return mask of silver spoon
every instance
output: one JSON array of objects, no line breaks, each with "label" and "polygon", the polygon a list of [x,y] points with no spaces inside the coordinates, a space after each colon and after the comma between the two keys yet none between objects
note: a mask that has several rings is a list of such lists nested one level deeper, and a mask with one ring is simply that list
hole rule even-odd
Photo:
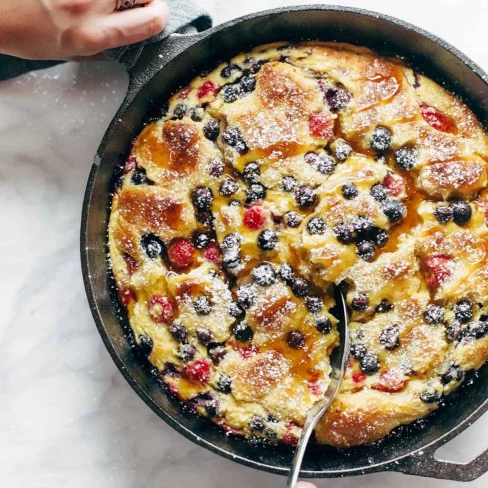
[{"label": "silver spoon", "polygon": [[331,368],[330,383],[323,399],[319,400],[309,411],[296,449],[287,483],[287,488],[293,488],[298,480],[301,466],[308,443],[312,433],[317,423],[327,410],[338,392],[344,376],[349,352],[349,320],[345,298],[340,288],[335,286],[335,295],[337,307],[342,317],[338,325],[338,329],[340,336],[340,345],[335,349],[330,358]]}]

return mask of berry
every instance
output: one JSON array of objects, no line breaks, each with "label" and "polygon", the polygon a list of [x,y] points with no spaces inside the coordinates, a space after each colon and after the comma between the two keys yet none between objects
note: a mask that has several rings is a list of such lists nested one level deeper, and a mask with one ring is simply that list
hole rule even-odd
[{"label": "berry", "polygon": [[229,306],[228,311],[229,315],[235,318],[242,318],[244,317],[246,313],[244,309],[236,302],[232,302]]},{"label": "berry", "polygon": [[279,271],[279,275],[282,280],[287,284],[290,285],[292,282],[294,278],[294,271],[292,267],[288,264],[284,264],[280,267]]},{"label": "berry", "polygon": [[439,206],[441,207],[437,207],[434,211],[434,215],[439,223],[444,224],[448,223],[453,217],[453,210],[451,207],[445,206]]},{"label": "berry", "polygon": [[357,384],[357,383],[361,383],[366,380],[367,376],[366,374],[361,371],[355,371],[354,373],[353,371],[352,378],[353,382]]},{"label": "berry", "polygon": [[173,306],[167,297],[160,295],[153,295],[150,299],[148,303],[148,308],[150,316],[158,323],[168,323],[173,316]]},{"label": "berry", "polygon": [[334,134],[334,124],[330,113],[326,112],[325,113],[313,114],[309,116],[309,131],[312,136],[319,138],[326,139],[332,137]]},{"label": "berry", "polygon": [[220,76],[226,79],[231,77],[232,75],[237,73],[241,71],[241,69],[237,64],[231,63],[224,67],[221,71]]},{"label": "berry", "polygon": [[266,190],[264,186],[262,184],[258,183],[254,183],[249,186],[249,187],[246,192],[246,203],[248,204],[254,202],[260,201],[265,199],[266,195]]},{"label": "berry", "polygon": [[210,358],[214,363],[217,363],[226,357],[227,351],[224,343],[215,343],[213,342],[207,345],[207,353]]},{"label": "berry", "polygon": [[218,246],[215,242],[211,242],[205,251],[204,255],[206,260],[215,264],[219,264],[221,255],[220,250]]},{"label": "berry", "polygon": [[331,110],[335,111],[339,111],[343,109],[350,101],[350,96],[348,92],[342,87],[337,86],[335,87],[331,87],[326,90],[325,94],[325,98]]},{"label": "berry", "polygon": [[400,345],[400,340],[399,336],[400,332],[400,329],[398,325],[394,325],[387,328],[382,331],[379,338],[379,342],[388,350],[393,350],[397,349]]},{"label": "berry", "polygon": [[247,286],[240,286],[237,290],[237,294],[238,304],[242,307],[246,309],[251,307],[256,297],[256,293],[251,287]]},{"label": "berry", "polygon": [[406,210],[404,204],[396,200],[387,200],[382,206],[383,213],[384,213],[392,224],[400,220],[404,217]]},{"label": "berry", "polygon": [[218,380],[216,386],[219,391],[225,394],[230,394],[232,391],[232,381],[228,376],[222,375],[221,375]]},{"label": "berry", "polygon": [[376,201],[381,202],[385,201],[388,197],[388,191],[384,185],[380,183],[376,183],[378,184],[373,185],[371,189],[370,190],[370,194]]},{"label": "berry", "polygon": [[380,365],[377,356],[368,353],[361,358],[360,363],[360,367],[363,372],[369,375],[378,372]]},{"label": "berry", "polygon": [[199,297],[192,303],[197,314],[202,316],[206,316],[210,314],[212,310],[212,306],[209,299],[204,295],[203,295]]},{"label": "berry", "polygon": [[389,236],[387,231],[385,230],[378,230],[377,234],[374,238],[374,242],[377,246],[381,248],[385,246],[389,240]]},{"label": "berry", "polygon": [[462,328],[460,323],[456,321],[453,321],[446,329],[446,338],[449,342],[453,342],[457,340],[460,336],[462,332]]},{"label": "berry", "polygon": [[247,164],[246,165],[243,172],[243,176],[246,181],[251,184],[252,183],[257,183],[259,182],[260,174],[260,168],[258,164],[254,162],[251,162]]},{"label": "berry", "polygon": [[222,134],[223,139],[229,146],[234,147],[239,154],[242,155],[248,152],[248,148],[245,142],[239,129],[235,127],[228,127]]},{"label": "berry", "polygon": [[458,225],[462,225],[468,223],[472,216],[472,211],[471,206],[463,202],[457,202],[452,204],[453,216],[454,222]]},{"label": "berry", "polygon": [[123,174],[126,174],[136,169],[137,167],[137,162],[135,157],[133,156],[129,156],[123,168]]},{"label": "berry", "polygon": [[354,242],[354,228],[352,225],[344,223],[339,223],[334,226],[334,232],[338,241],[344,244],[348,244]]},{"label": "berry", "polygon": [[324,316],[316,319],[315,326],[319,332],[323,334],[327,334],[331,332],[332,328],[332,325],[330,319]]},{"label": "berry", "polygon": [[256,284],[260,286],[265,287],[269,286],[275,283],[277,279],[275,271],[272,265],[268,263],[260,263],[253,269],[252,274],[253,279]]},{"label": "berry", "polygon": [[195,356],[197,351],[194,345],[190,344],[181,344],[178,349],[176,353],[176,354],[182,361],[187,362],[193,360]]},{"label": "berry", "polygon": [[295,199],[298,206],[302,208],[308,208],[313,206],[316,202],[318,197],[316,192],[312,188],[308,186],[301,186],[296,190],[295,195]]},{"label": "berry", "polygon": [[164,257],[166,251],[166,247],[164,243],[160,238],[153,234],[144,234],[141,239],[141,245],[147,256],[151,259],[155,259],[158,257]]},{"label": "berry", "polygon": [[369,304],[369,300],[366,294],[357,294],[353,299],[351,305],[353,309],[354,310],[358,312],[363,312],[368,308]]},{"label": "berry", "polygon": [[293,279],[291,286],[292,291],[297,297],[302,298],[308,295],[309,293],[310,285],[308,281],[302,278],[298,277]]},{"label": "berry", "polygon": [[285,192],[291,192],[295,191],[298,185],[296,179],[292,176],[286,176],[282,179],[281,186],[282,190]]},{"label": "berry", "polygon": [[424,313],[424,320],[429,324],[434,325],[438,324],[442,322],[444,318],[444,309],[437,305],[433,304],[429,304],[426,309]]},{"label": "berry", "polygon": [[181,120],[186,114],[188,110],[188,109],[187,105],[183,103],[178,103],[180,104],[177,104],[173,112],[173,118],[177,120]]},{"label": "berry", "polygon": [[199,108],[195,107],[190,110],[190,118],[195,122],[201,122],[203,119],[203,114],[204,112],[202,108]]},{"label": "berry", "polygon": [[206,211],[198,211],[195,213],[195,217],[197,221],[203,225],[203,226],[208,228],[212,226],[212,223],[214,219],[212,212],[210,210]]},{"label": "berry", "polygon": [[265,420],[262,416],[255,415],[250,419],[249,424],[250,428],[254,431],[260,432],[264,430],[266,426]]},{"label": "berry", "polygon": [[220,406],[219,401],[213,398],[209,398],[204,404],[204,407],[207,414],[210,418],[215,418],[220,416]]},{"label": "berry", "polygon": [[240,266],[241,265],[241,261],[238,250],[234,249],[233,249],[226,251],[223,256],[222,262],[225,267],[229,269],[234,269]]},{"label": "berry", "polygon": [[375,252],[375,246],[373,242],[367,241],[363,241],[357,245],[357,253],[363,260],[368,262],[372,260],[374,258]]},{"label": "berry", "polygon": [[373,150],[379,153],[385,152],[387,150],[391,147],[392,139],[392,134],[387,128],[379,126],[375,129],[373,133],[372,138],[370,145]]},{"label": "berry", "polygon": [[293,330],[295,331],[290,331],[286,336],[286,341],[289,347],[293,349],[302,349],[305,344],[305,337],[303,333],[297,330]]},{"label": "berry", "polygon": [[443,376],[441,380],[444,385],[446,385],[452,382],[458,382],[462,380],[464,378],[465,374],[463,370],[462,371],[460,367],[456,365],[451,365],[447,371]]},{"label": "berry", "polygon": [[376,228],[373,222],[370,218],[360,215],[352,221],[352,225],[357,234],[360,239],[368,239],[373,238],[376,234]]},{"label": "berry", "polygon": [[436,390],[432,388],[430,388],[425,390],[421,393],[420,398],[424,403],[429,403],[427,404],[435,403],[439,401],[441,397],[441,393]]},{"label": "berry", "polygon": [[350,352],[351,356],[358,360],[360,360],[364,357],[365,357],[367,353],[367,349],[365,345],[361,343],[355,343],[357,344],[352,344],[350,348]]},{"label": "berry", "polygon": [[428,258],[424,260],[425,274],[425,278],[427,283],[429,287],[434,287],[438,286],[451,276],[451,268],[453,260],[448,256],[443,255],[439,255]]},{"label": "berry", "polygon": [[422,103],[420,106],[422,115],[425,121],[435,129],[444,132],[450,132],[454,126],[447,117],[433,107],[431,107],[426,104]]},{"label": "berry", "polygon": [[375,311],[377,313],[387,313],[392,310],[393,306],[387,299],[383,299],[380,303],[380,304],[376,306]]},{"label": "berry", "polygon": [[316,170],[322,174],[326,174],[327,175],[333,173],[335,169],[335,163],[332,157],[328,155],[324,155],[320,156],[315,153],[311,152],[305,155],[305,162],[309,164]]},{"label": "berry", "polygon": [[243,219],[243,223],[251,230],[258,230],[265,226],[266,220],[262,207],[258,206],[254,206],[245,211]]},{"label": "berry", "polygon": [[417,162],[418,156],[416,151],[408,147],[404,146],[398,150],[395,154],[395,161],[398,167],[404,170],[410,170],[414,167]]},{"label": "berry", "polygon": [[144,168],[139,168],[134,171],[134,172],[131,179],[132,184],[137,185],[148,184],[149,181],[146,175],[146,172]]},{"label": "berry", "polygon": [[336,157],[340,162],[344,162],[349,157],[352,152],[352,150],[351,146],[344,141],[342,140],[337,140],[335,143],[334,154]]},{"label": "berry", "polygon": [[357,197],[359,193],[357,187],[352,183],[347,183],[342,186],[341,190],[343,195],[345,199],[349,200],[353,200]]},{"label": "berry", "polygon": [[211,375],[211,370],[210,363],[205,359],[198,359],[190,364],[185,368],[185,373],[190,380],[197,381],[203,383],[208,383]]},{"label": "berry", "polygon": [[211,205],[213,201],[213,195],[211,191],[208,187],[198,187],[193,190],[192,195],[192,200],[193,204],[197,209],[201,211],[205,211],[210,210]]},{"label": "berry", "polygon": [[151,353],[153,348],[153,341],[150,336],[146,334],[142,334],[140,335],[139,336],[139,343],[138,343],[140,350],[141,354],[146,357],[150,356]]},{"label": "berry", "polygon": [[192,242],[193,244],[196,249],[203,249],[207,248],[210,243],[211,239],[210,235],[208,233],[202,232],[195,232],[192,237]]},{"label": "berry", "polygon": [[206,124],[203,129],[204,135],[208,140],[212,141],[216,141],[220,133],[220,126],[217,120],[213,119],[206,123]]},{"label": "berry", "polygon": [[220,93],[225,103],[233,103],[239,98],[240,92],[239,86],[235,85],[226,85],[221,89]]},{"label": "berry", "polygon": [[237,323],[233,328],[233,333],[236,339],[240,342],[246,342],[252,339],[254,334],[252,329],[247,325],[243,323]]},{"label": "berry", "polygon": [[205,328],[199,328],[201,329],[197,329],[196,333],[198,341],[204,345],[207,345],[212,341],[213,337],[212,333],[207,329]]},{"label": "berry", "polygon": [[249,77],[245,76],[241,79],[240,84],[240,88],[241,92],[245,95],[251,93],[255,90],[256,86],[256,79],[253,77]]},{"label": "berry", "polygon": [[390,371],[386,371],[380,374],[378,382],[373,385],[372,384],[372,388],[378,391],[390,393],[398,392],[404,389],[406,382],[399,374],[394,371]]},{"label": "berry", "polygon": [[177,240],[171,244],[168,250],[168,257],[170,261],[174,266],[182,268],[188,266],[192,263],[195,249],[192,243],[187,239],[181,239]]},{"label": "berry", "polygon": [[467,328],[465,332],[467,337],[477,339],[481,339],[488,336],[488,321],[478,321],[470,324]]},{"label": "berry", "polygon": [[405,185],[404,179],[400,177],[395,177],[389,172],[383,181],[384,186],[388,189],[389,194],[393,197],[397,197],[401,194],[404,189]]},{"label": "berry", "polygon": [[307,230],[309,234],[314,235],[320,235],[324,234],[326,227],[324,220],[320,217],[313,217],[308,221],[307,226]]},{"label": "berry", "polygon": [[209,175],[215,178],[219,178],[223,175],[225,167],[224,162],[218,159],[215,159],[209,163],[207,167],[207,171]]},{"label": "berry", "polygon": [[276,232],[270,229],[267,229],[260,232],[257,239],[258,245],[261,250],[268,251],[274,250],[277,246],[278,242],[278,236]]},{"label": "berry", "polygon": [[459,302],[454,306],[454,310],[455,318],[462,324],[468,323],[473,317],[473,312],[471,302],[467,301],[468,300],[464,300]]},{"label": "berry", "polygon": [[227,197],[229,197],[236,193],[239,188],[239,185],[233,180],[229,178],[226,179],[220,183],[219,188],[219,192],[222,196]]},{"label": "berry", "polygon": [[186,329],[182,323],[178,321],[174,321],[173,323],[169,325],[169,330],[176,341],[180,342],[181,343],[186,342],[188,338],[188,333]]},{"label": "berry", "polygon": [[284,221],[287,226],[291,228],[296,228],[300,226],[301,220],[300,215],[296,212],[289,212],[284,215]]},{"label": "berry", "polygon": [[316,313],[320,312],[323,308],[323,303],[320,297],[312,296],[310,296],[306,298],[306,306],[308,310],[312,313]]},{"label": "berry", "polygon": [[229,250],[232,249],[238,249],[241,243],[241,238],[239,234],[237,233],[232,233],[225,236],[222,242],[222,247]]},{"label": "berry", "polygon": [[202,84],[199,88],[197,92],[197,97],[200,99],[216,94],[219,88],[216,84],[209,80]]}]

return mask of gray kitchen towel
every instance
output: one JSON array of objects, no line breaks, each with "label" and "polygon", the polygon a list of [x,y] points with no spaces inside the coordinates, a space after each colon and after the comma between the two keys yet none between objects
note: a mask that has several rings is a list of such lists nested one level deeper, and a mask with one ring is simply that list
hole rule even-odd
[{"label": "gray kitchen towel", "polygon": [[[152,38],[142,42],[118,48],[111,49],[104,52],[107,57],[125,65],[128,70],[134,65],[141,54],[144,47],[148,44],[160,41],[174,32],[183,33],[190,33],[205,30],[211,27],[212,23],[211,17],[203,10],[198,7],[188,0],[165,0],[169,6],[170,12],[170,16],[168,24],[162,32]],[[61,63],[64,61],[38,61],[23,59],[7,55],[0,54],[0,81],[15,77],[27,72],[47,68]]]}]

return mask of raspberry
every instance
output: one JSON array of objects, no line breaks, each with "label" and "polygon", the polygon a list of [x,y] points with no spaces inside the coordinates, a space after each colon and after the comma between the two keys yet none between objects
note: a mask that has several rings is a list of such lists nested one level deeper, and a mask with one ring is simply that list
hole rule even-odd
[{"label": "raspberry", "polygon": [[318,396],[322,395],[323,392],[321,387],[319,383],[316,381],[309,381],[308,380],[307,385],[312,394]]},{"label": "raspberry", "polygon": [[173,307],[171,303],[167,297],[160,295],[153,295],[150,299],[148,303],[149,313],[154,320],[159,323],[168,323],[173,316]]},{"label": "raspberry", "polygon": [[190,380],[197,381],[205,384],[209,381],[211,374],[211,369],[209,361],[205,359],[197,359],[186,367],[185,372],[187,376]]},{"label": "raspberry", "polygon": [[192,262],[195,249],[193,245],[189,240],[185,239],[181,239],[174,242],[170,247],[168,251],[168,256],[171,263],[175,266],[181,268],[189,266]]},{"label": "raspberry", "polygon": [[288,433],[282,438],[282,442],[287,445],[294,447],[297,446],[298,442],[298,438],[293,435],[294,434]]},{"label": "raspberry", "polygon": [[309,130],[312,136],[325,139],[329,138],[333,136],[333,122],[330,113],[321,113],[319,114],[312,114],[309,118]]},{"label": "raspberry", "polygon": [[183,89],[182,89],[178,95],[178,98],[181,99],[187,99],[188,97],[188,96],[192,90],[192,86],[188,86]]},{"label": "raspberry", "polygon": [[438,286],[451,276],[451,269],[453,261],[449,256],[442,255],[438,255],[425,259],[424,261],[425,271],[426,269],[425,278],[427,283],[429,287],[434,287]]},{"label": "raspberry", "polygon": [[258,206],[254,206],[247,210],[244,215],[243,221],[246,226],[251,230],[258,230],[264,227],[266,221],[264,213],[262,207]]},{"label": "raspberry", "polygon": [[218,92],[219,88],[216,84],[211,81],[208,81],[203,84],[202,84],[198,90],[197,95],[199,99],[212,95],[214,95]]},{"label": "raspberry", "polygon": [[208,246],[205,252],[205,258],[209,261],[215,264],[219,264],[221,257],[221,256],[220,250],[216,243],[212,242]]},{"label": "raspberry", "polygon": [[129,156],[129,157],[126,162],[123,169],[123,173],[126,174],[136,169],[137,165],[137,164],[136,160],[134,156]]},{"label": "raspberry", "polygon": [[130,276],[136,271],[138,267],[138,263],[137,262],[133,257],[126,253],[123,253],[123,258],[125,262]]},{"label": "raspberry", "polygon": [[449,132],[453,129],[453,125],[449,119],[435,108],[428,105],[423,102],[420,106],[421,112],[424,119],[427,123],[435,129],[444,132]]},{"label": "raspberry", "polygon": [[404,182],[403,178],[397,177],[393,177],[389,172],[382,183],[387,189],[390,196],[396,197],[400,195],[404,188]]},{"label": "raspberry", "polygon": [[124,306],[128,306],[131,300],[135,300],[135,296],[131,289],[128,287],[124,287],[119,290],[119,298],[121,302]]},{"label": "raspberry", "polygon": [[405,386],[405,380],[401,378],[398,374],[392,371],[387,371],[380,374],[379,381],[372,386],[372,388],[378,391],[390,393],[400,392]]},{"label": "raspberry", "polygon": [[248,359],[253,356],[259,353],[259,349],[256,346],[252,345],[248,345],[250,346],[240,347],[236,347],[237,350],[241,355],[244,359]]},{"label": "raspberry", "polygon": [[363,382],[366,378],[367,376],[364,372],[360,371],[357,371],[353,373],[352,378],[354,383],[359,383]]}]

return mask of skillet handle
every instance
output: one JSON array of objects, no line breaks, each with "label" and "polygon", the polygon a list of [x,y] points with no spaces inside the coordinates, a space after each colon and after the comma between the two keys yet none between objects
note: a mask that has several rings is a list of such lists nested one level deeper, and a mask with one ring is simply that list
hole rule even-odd
[{"label": "skillet handle", "polygon": [[467,463],[459,463],[448,461],[438,459],[435,454],[438,447],[425,449],[422,453],[410,456],[399,461],[399,464],[394,467],[394,470],[407,474],[419,476],[446,480],[466,482],[475,480],[488,472],[488,449],[472,461]]}]

